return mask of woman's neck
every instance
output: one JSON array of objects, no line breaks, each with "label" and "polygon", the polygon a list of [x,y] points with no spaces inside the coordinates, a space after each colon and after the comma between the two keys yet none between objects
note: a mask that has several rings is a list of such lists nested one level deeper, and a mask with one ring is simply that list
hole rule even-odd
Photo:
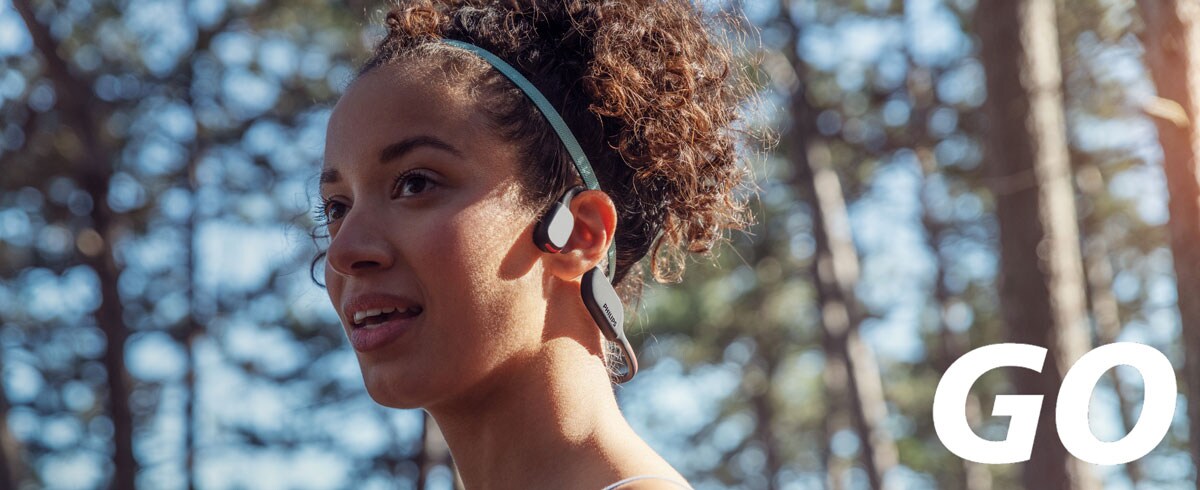
[{"label": "woman's neck", "polygon": [[495,490],[523,488],[575,488],[580,481],[598,481],[597,489],[607,480],[628,473],[631,466],[646,467],[653,459],[665,464],[631,429],[619,411],[605,367],[598,354],[588,351],[578,339],[559,337],[543,342],[543,351],[504,370],[497,380],[489,380],[491,387],[487,392],[427,408],[444,434],[467,490]]}]

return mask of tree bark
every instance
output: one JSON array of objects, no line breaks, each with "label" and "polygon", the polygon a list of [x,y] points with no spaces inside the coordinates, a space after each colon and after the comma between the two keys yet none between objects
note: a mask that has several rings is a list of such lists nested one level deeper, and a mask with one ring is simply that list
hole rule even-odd
[{"label": "tree bark", "polygon": [[842,392],[848,395],[852,422],[860,439],[863,464],[872,488],[882,489],[886,472],[896,464],[897,454],[893,439],[884,426],[887,413],[880,374],[869,346],[862,340],[857,329],[862,317],[854,311],[854,287],[858,272],[857,253],[850,237],[849,223],[839,181],[828,161],[828,153],[818,153],[817,158],[806,158],[810,168],[797,170],[797,182],[811,197],[813,228],[816,250],[813,271],[817,286],[818,304],[828,360],[832,360],[834,368],[845,372],[845,388],[831,387],[833,393]]},{"label": "tree bark", "polygon": [[[936,270],[933,300],[937,311],[937,330],[938,340],[937,351],[929,356],[940,373],[944,374],[952,363],[967,352],[969,347],[964,338],[950,328],[946,320],[946,309],[950,303],[952,296],[945,283],[946,262],[938,248],[947,226],[937,221],[930,212],[930,205],[926,199],[922,197],[922,222],[926,232],[927,243],[936,260]],[[986,466],[962,458],[959,474],[961,485],[964,490],[991,490],[993,485],[991,473]],[[927,182],[935,170],[937,165],[932,149],[926,146],[920,145],[914,149],[922,169],[923,177]],[[982,422],[979,409],[980,405],[978,397],[972,393],[968,393],[966,416],[971,427],[980,427]],[[926,111],[915,111],[914,115],[921,114]],[[924,121],[923,117],[917,121]]]},{"label": "tree bark", "polygon": [[[779,488],[777,478],[782,465],[777,448],[776,436],[773,425],[776,418],[774,405],[772,397],[771,382],[775,379],[778,363],[771,354],[766,354],[762,367],[764,371],[766,381],[764,389],[752,396],[750,400],[750,404],[756,419],[753,436],[760,444],[764,454],[764,466],[763,473],[766,478],[766,490],[775,490]],[[760,344],[758,348],[766,350],[774,350],[773,346]]]},{"label": "tree bark", "polygon": [[821,426],[821,458],[825,473],[825,490],[844,490],[843,480],[845,473],[849,468],[847,462],[833,453],[831,441],[836,433],[849,424],[845,419],[846,409],[845,402],[849,397],[845,388],[847,377],[846,365],[842,356],[837,354],[829,339],[824,339],[823,345],[826,355],[822,379],[825,389],[824,411],[826,415]]},{"label": "tree bark", "polygon": [[[200,405],[197,375],[196,344],[205,331],[199,316],[198,308],[199,284],[198,262],[199,254],[197,225],[199,220],[199,206],[193,205],[191,213],[185,226],[189,246],[187,256],[189,311],[182,335],[183,347],[185,355],[185,374],[183,382],[183,388],[186,398],[184,405],[184,471],[188,490],[197,489],[196,456],[198,448],[197,437],[199,430],[199,423],[196,415]],[[198,156],[194,154],[186,169],[186,180],[194,203],[198,201],[199,193],[197,187],[196,171]]]},{"label": "tree bark", "polygon": [[423,420],[421,434],[419,441],[418,451],[414,456],[413,460],[418,469],[418,476],[416,486],[416,490],[424,490],[426,487],[428,471],[432,468],[427,439],[428,441],[430,428],[433,423],[432,418],[427,412],[422,412]]},{"label": "tree bark", "polygon": [[[1099,167],[1092,157],[1071,146],[1069,150],[1069,156],[1080,193],[1090,201],[1092,210],[1080,220],[1080,240],[1083,247],[1084,274],[1086,285],[1085,292],[1089,310],[1094,326],[1094,337],[1098,346],[1115,342],[1122,328],[1120,317],[1120,306],[1112,290],[1113,272],[1103,230],[1104,220],[1109,217],[1101,214],[1103,208],[1100,204],[1107,198],[1102,174]],[[1125,385],[1116,369],[1107,373],[1113,385],[1113,391],[1117,398],[1124,433],[1129,434],[1136,422],[1132,404],[1125,392]],[[1080,54],[1074,50],[1072,45],[1080,27],[1075,25],[1075,33],[1068,28],[1059,32],[1059,46],[1064,55],[1061,61],[1061,71],[1064,78],[1069,78],[1079,60]],[[1125,464],[1123,468],[1135,488],[1143,478],[1139,462],[1135,460]],[[1076,7],[1089,8],[1092,1],[1085,0],[1078,2],[1063,2],[1058,4],[1065,9]],[[1073,100],[1070,84],[1063,83],[1064,105],[1070,106]],[[1069,18],[1069,13],[1067,17],[1060,15],[1059,20]]]},{"label": "tree bark", "polygon": [[448,446],[442,434],[435,421],[427,412],[423,412],[424,422],[421,439],[421,447],[415,461],[419,469],[419,476],[417,484],[418,489],[428,488],[428,476],[437,466],[444,466],[453,473],[456,487],[460,485],[458,475],[452,461]]},{"label": "tree bark", "polygon": [[1012,369],[1012,379],[1020,393],[1044,395],[1032,456],[1023,469],[1023,487],[1053,490],[1078,490],[1099,488],[1087,465],[1069,455],[1057,437],[1054,414],[1059,386],[1067,370],[1090,347],[1077,224],[1067,146],[1054,0],[981,0],[977,6],[975,24],[981,40],[981,56],[986,75],[988,130],[986,134],[986,155],[1000,228],[1001,275],[1000,290],[1002,309],[1010,341],[1047,347],[1047,361],[1041,373],[1020,369]]},{"label": "tree bark", "polygon": [[840,182],[832,167],[831,155],[823,145],[814,144],[815,115],[807,100],[804,88],[807,69],[796,51],[800,28],[790,20],[790,1],[782,0],[781,5],[781,22],[788,29],[785,56],[792,67],[793,87],[789,104],[791,124],[785,145],[795,176],[793,185],[810,206],[815,247],[813,270],[828,367],[845,370],[846,387],[826,385],[832,399],[843,388],[849,397],[850,416],[861,445],[860,452],[865,472],[872,488],[882,489],[887,471],[896,465],[897,453],[894,441],[884,425],[887,413],[880,373],[873,354],[858,332],[861,315],[857,310],[854,291],[859,269],[857,253],[852,240],[848,216]]},{"label": "tree bark", "polygon": [[[1082,221],[1081,228],[1088,304],[1095,327],[1095,333],[1098,346],[1116,342],[1122,328],[1119,303],[1112,290],[1113,272],[1105,239],[1100,229],[1102,219],[1093,215]],[[1127,388],[1116,369],[1108,371],[1118,403],[1124,433],[1130,433],[1137,421],[1131,402],[1125,392]],[[1090,182],[1089,186],[1081,185],[1081,191],[1095,200],[1102,199],[1102,177],[1099,170],[1093,163],[1081,165],[1075,173],[1082,177],[1079,182]],[[1135,487],[1142,479],[1142,472],[1139,461],[1135,460],[1123,465],[1128,477]]]},{"label": "tree bark", "polygon": [[[0,488],[9,489],[17,489],[22,477],[20,451],[20,445],[9,429],[7,421],[10,407],[2,382],[0,385]],[[0,354],[0,372],[3,372],[3,356]]]},{"label": "tree bark", "polygon": [[[743,384],[742,395],[746,397],[749,410],[754,414],[755,424],[750,439],[756,442],[763,454],[764,462],[762,472],[766,479],[765,490],[776,490],[781,486],[778,477],[785,464],[781,451],[778,427],[780,413],[777,402],[776,389],[780,367],[784,363],[786,340],[783,327],[776,324],[762,314],[767,298],[767,294],[755,294],[742,305],[751,313],[745,320],[749,326],[738,328],[741,332],[749,334],[755,345],[753,358],[747,363],[743,371]],[[747,257],[748,263],[757,265],[772,255],[772,248],[778,241],[769,226],[764,226]],[[759,286],[769,289],[775,282],[760,282]]]},{"label": "tree bark", "polygon": [[[952,296],[945,282],[947,263],[940,251],[941,240],[950,227],[937,219],[931,211],[932,205],[927,198],[930,180],[937,171],[939,166],[933,147],[936,142],[929,133],[927,128],[929,117],[936,103],[934,84],[939,73],[919,66],[909,52],[906,88],[912,109],[908,126],[912,149],[922,173],[922,187],[919,192],[922,211],[921,221],[926,233],[926,243],[934,257],[936,270],[933,297],[937,313],[937,330],[938,340],[937,351],[929,356],[939,373],[944,373],[954,361],[969,350],[968,342],[950,328],[945,319],[945,313]],[[963,490],[992,490],[992,476],[986,466],[962,458],[958,478]],[[980,405],[978,397],[969,392],[966,411],[969,424],[974,427],[981,427]],[[909,39],[916,37],[910,32]]]},{"label": "tree bark", "polygon": [[115,215],[108,205],[107,197],[112,168],[112,152],[100,142],[98,124],[92,115],[106,113],[106,108],[91,95],[91,83],[76,76],[60,54],[60,47],[47,26],[38,21],[29,0],[13,0],[13,6],[25,23],[37,52],[41,54],[47,78],[53,82],[57,106],[62,110],[63,124],[77,140],[80,150],[72,162],[78,169],[81,187],[90,194],[94,203],[90,216],[93,228],[103,238],[98,253],[84,257],[84,262],[96,273],[100,287],[101,303],[95,314],[97,324],[106,337],[106,346],[102,358],[107,374],[108,407],[114,430],[112,461],[114,472],[110,487],[120,489],[134,489],[138,466],[133,450],[133,416],[129,401],[132,381],[125,366],[125,345],[130,333],[123,317],[124,312],[117,285],[121,270],[115,259],[112,245],[116,235]]},{"label": "tree bark", "polygon": [[1189,442],[1193,465],[1200,468],[1200,343],[1200,245],[1200,180],[1200,171],[1197,167],[1197,157],[1200,153],[1200,126],[1197,118],[1200,114],[1200,39],[1200,2],[1193,0],[1140,0],[1139,4],[1145,23],[1143,38],[1146,58],[1160,99],[1164,104],[1174,104],[1182,113],[1174,118],[1156,117],[1155,122],[1163,152],[1163,163],[1169,195],[1169,220],[1170,244],[1173,257],[1185,355],[1184,377],[1188,396]]}]

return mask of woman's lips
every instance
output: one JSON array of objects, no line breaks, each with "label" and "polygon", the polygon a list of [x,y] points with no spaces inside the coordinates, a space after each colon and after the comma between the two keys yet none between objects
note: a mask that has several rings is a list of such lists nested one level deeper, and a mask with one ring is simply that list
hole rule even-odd
[{"label": "woman's lips", "polygon": [[[405,296],[378,292],[349,295],[341,307],[342,317],[349,327],[348,338],[356,351],[365,352],[380,348],[396,339],[412,328],[422,318],[423,308],[418,302]],[[353,321],[356,317],[361,318],[360,322]]]},{"label": "woman's lips", "polygon": [[393,314],[387,321],[369,327],[352,327],[349,333],[349,340],[355,350],[361,352],[367,352],[380,348],[398,338],[413,328],[415,324],[422,316],[423,312],[411,316]]}]

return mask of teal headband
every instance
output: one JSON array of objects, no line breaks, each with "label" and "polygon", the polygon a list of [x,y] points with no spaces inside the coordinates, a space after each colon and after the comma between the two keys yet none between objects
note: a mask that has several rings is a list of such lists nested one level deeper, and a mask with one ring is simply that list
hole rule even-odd
[{"label": "teal headband", "polygon": [[[492,53],[478,46],[453,39],[441,39],[444,43],[470,51],[482,58],[517,85],[536,106],[552,127],[571,156],[577,172],[589,190],[601,190],[594,172],[584,151],[558,112],[534,85],[516,69]],[[615,279],[615,247],[610,246],[608,252],[608,261],[609,277]]]}]

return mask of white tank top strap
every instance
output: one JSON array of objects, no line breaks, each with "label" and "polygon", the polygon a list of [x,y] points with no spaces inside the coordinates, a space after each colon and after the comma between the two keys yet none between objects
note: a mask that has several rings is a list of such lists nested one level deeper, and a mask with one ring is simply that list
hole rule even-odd
[{"label": "white tank top strap", "polygon": [[635,481],[644,480],[660,480],[669,482],[681,488],[691,490],[692,487],[676,479],[653,475],[639,475],[620,480],[605,487],[601,490],[614,490],[622,486]]}]

